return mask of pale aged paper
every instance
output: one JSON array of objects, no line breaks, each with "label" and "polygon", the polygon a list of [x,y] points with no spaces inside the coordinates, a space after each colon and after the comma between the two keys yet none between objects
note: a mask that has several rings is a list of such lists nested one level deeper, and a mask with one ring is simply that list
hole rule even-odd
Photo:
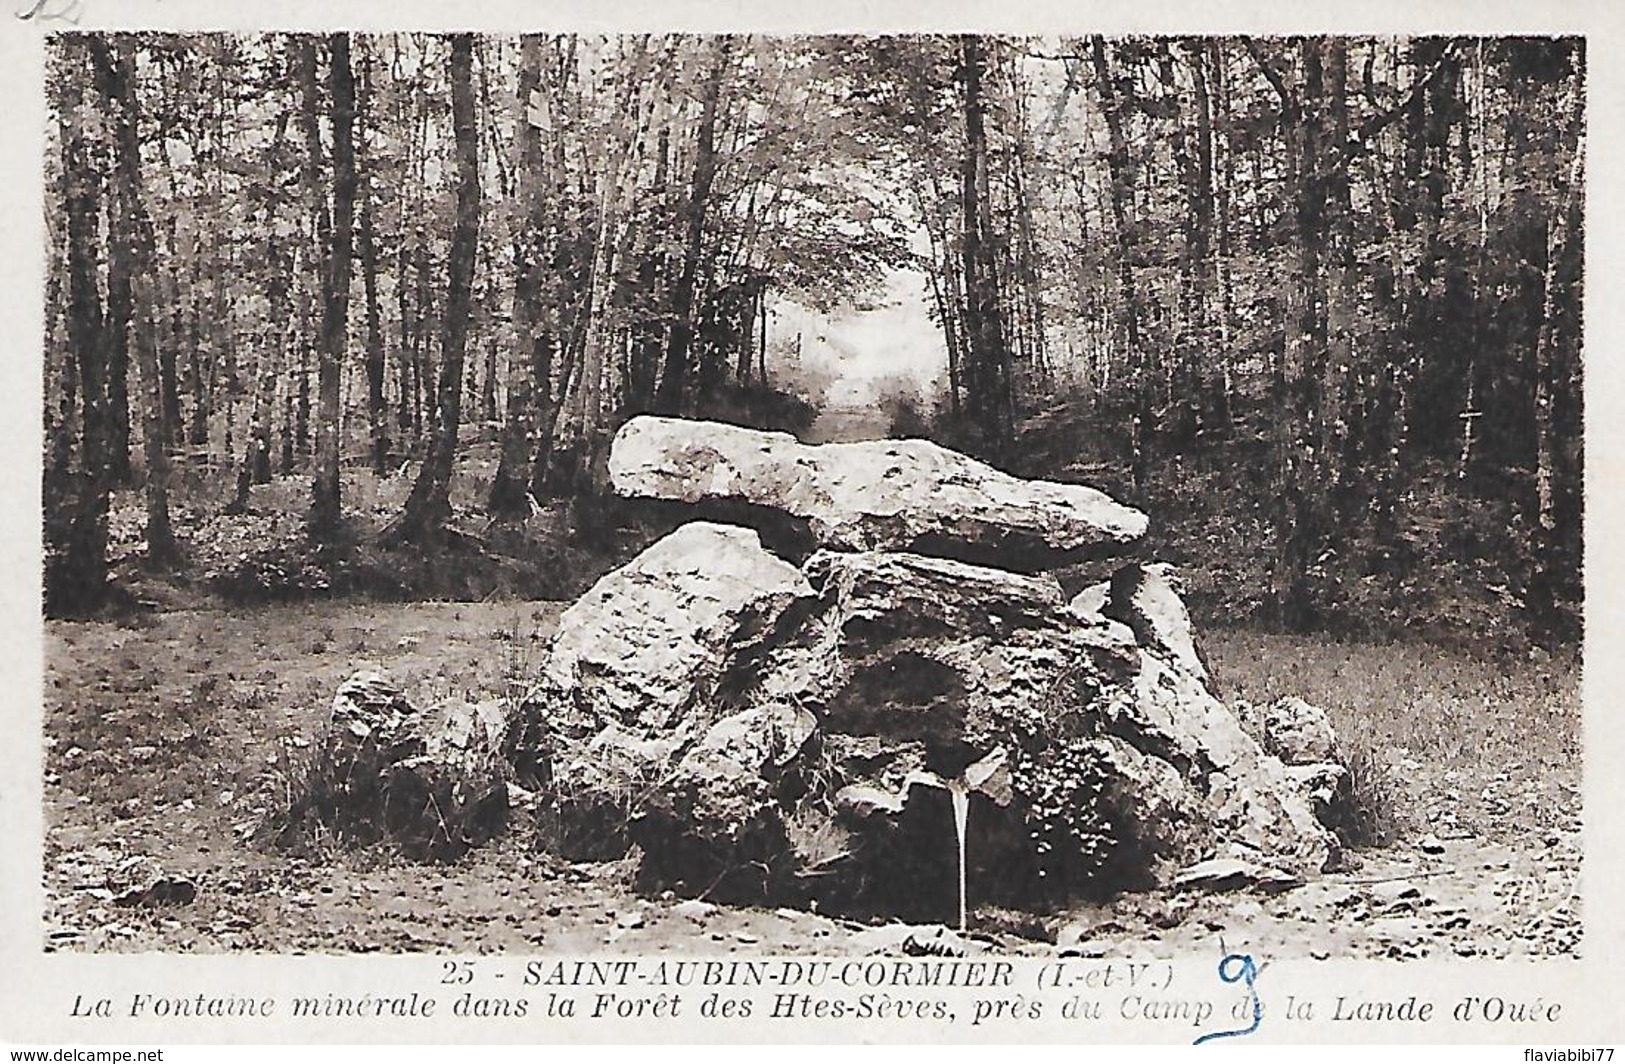
[{"label": "pale aged paper", "polygon": [[[1488,1043],[1542,1048],[1621,1042],[1621,898],[1625,826],[1616,815],[1625,740],[1613,693],[1625,688],[1620,548],[1610,532],[1625,520],[1615,488],[1625,450],[1625,379],[1612,351],[1623,337],[1625,25],[1608,4],[1337,4],[1268,9],[1244,3],[1067,5],[702,3],[570,4],[295,3],[221,6],[188,0],[19,0],[0,15],[0,79],[4,79],[3,310],[11,351],[0,363],[6,417],[0,420],[5,639],[0,746],[0,1035],[13,1044],[671,1042],[1190,1042],[1214,1033],[1261,1043]],[[778,954],[748,919],[714,935],[697,919],[690,940],[640,954],[614,942],[642,925],[608,909],[596,936],[528,947],[483,945],[477,930],[462,935],[463,949],[361,946],[343,934],[301,955],[216,945],[150,951],[48,935],[45,888],[78,842],[50,835],[45,812],[45,626],[41,614],[45,247],[47,110],[45,40],[50,34],[138,29],[183,33],[306,31],[616,34],[701,33],[809,34],[966,33],[1067,36],[1345,34],[1387,36],[1582,35],[1586,54],[1584,205],[1585,589],[1582,860],[1578,877],[1579,944],[1544,955],[1468,956],[1444,948],[1409,959],[1344,955],[1310,926],[1256,940],[1297,942],[1281,956],[1222,926],[1071,951],[1051,942],[952,954],[854,932]],[[551,905],[546,896],[492,897],[491,926],[515,921],[513,905]],[[193,905],[212,905],[223,883],[205,880]],[[1406,880],[1378,862],[1366,885]],[[358,913],[394,902],[377,895],[355,898]],[[139,625],[128,630],[137,654],[166,652],[142,644]],[[1235,903],[1262,912],[1261,895],[1240,892]],[[259,664],[219,662],[219,667],[257,675]],[[1559,883],[1553,910],[1576,911]],[[423,922],[439,920],[436,902],[423,900]],[[669,909],[681,902],[656,894],[653,904]],[[335,664],[327,692],[345,675]],[[196,803],[232,800],[209,792]]]}]

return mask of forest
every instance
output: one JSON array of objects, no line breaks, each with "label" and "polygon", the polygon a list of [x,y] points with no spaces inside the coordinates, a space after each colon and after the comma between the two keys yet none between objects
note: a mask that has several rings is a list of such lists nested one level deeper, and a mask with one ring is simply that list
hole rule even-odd
[{"label": "forest", "polygon": [[[46,949],[299,952],[709,949],[958,956],[990,950],[1092,957],[1210,951],[1216,935],[1272,958],[1548,957],[1580,947],[1586,45],[1580,37],[64,33],[46,44],[43,289],[44,935]],[[693,500],[746,468],[756,479],[722,517]]]},{"label": "forest", "polygon": [[[1395,629],[1444,580],[1458,587],[1431,609],[1564,641],[1579,632],[1583,509],[1582,308],[1585,97],[1584,42],[1573,38],[766,36],[183,35],[65,33],[49,44],[43,466],[46,615],[90,616],[160,579],[274,597],[369,590],[361,571],[398,572],[450,551],[580,569],[581,554],[535,549],[537,536],[598,545],[619,521],[605,487],[606,443],[625,419],[645,411],[800,431],[823,397],[797,382],[794,350],[768,328],[786,302],[820,311],[868,306],[900,270],[921,277],[944,357],[938,381],[887,398],[892,432],[930,436],[1020,474],[1093,481],[1167,518],[1162,547],[1199,564],[1231,550],[1256,554],[1211,612],[1286,630]],[[385,509],[372,485],[401,477],[411,490]],[[477,494],[457,503],[452,483],[477,467]]]}]

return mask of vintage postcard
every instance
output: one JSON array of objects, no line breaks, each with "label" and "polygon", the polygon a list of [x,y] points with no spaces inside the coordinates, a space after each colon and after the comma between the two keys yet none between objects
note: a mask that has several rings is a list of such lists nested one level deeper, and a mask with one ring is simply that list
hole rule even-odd
[{"label": "vintage postcard", "polygon": [[339,4],[324,9],[20,0],[0,31],[6,93],[6,654],[0,1028],[9,1044],[640,1041],[1498,1043],[1544,1054],[1620,1041],[1619,770],[1618,431],[1621,24],[1603,5],[1255,10],[1238,6],[628,8]]}]

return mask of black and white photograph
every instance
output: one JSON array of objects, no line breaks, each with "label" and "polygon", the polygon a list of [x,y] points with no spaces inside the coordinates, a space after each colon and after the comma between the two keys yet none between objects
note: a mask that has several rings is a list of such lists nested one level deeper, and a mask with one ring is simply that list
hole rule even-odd
[{"label": "black and white photograph", "polygon": [[137,954],[1111,959],[1236,954],[1295,961],[1575,962],[1592,956],[1581,904],[1586,485],[1588,41],[1583,34],[971,32],[113,31],[58,24],[45,33],[38,163],[43,244],[8,249],[43,261],[38,395],[12,397],[39,425],[41,724],[41,954]]}]

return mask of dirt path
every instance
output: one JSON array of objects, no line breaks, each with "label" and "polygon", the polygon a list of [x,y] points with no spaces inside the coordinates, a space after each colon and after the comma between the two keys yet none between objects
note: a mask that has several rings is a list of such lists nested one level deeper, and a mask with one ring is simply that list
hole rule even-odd
[{"label": "dirt path", "polygon": [[878,408],[870,407],[824,406],[804,435],[804,442],[814,444],[850,442],[887,438],[889,427],[886,416]]}]

